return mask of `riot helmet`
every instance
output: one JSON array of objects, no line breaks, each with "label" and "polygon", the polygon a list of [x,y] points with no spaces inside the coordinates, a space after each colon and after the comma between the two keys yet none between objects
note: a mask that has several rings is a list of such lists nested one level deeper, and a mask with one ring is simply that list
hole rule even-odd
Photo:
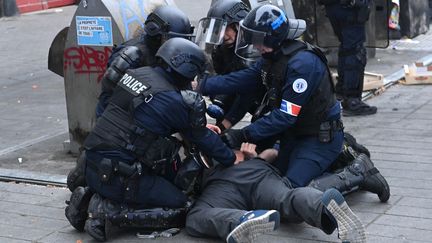
[{"label": "riot helmet", "polygon": [[194,28],[190,23],[190,21],[186,14],[177,8],[176,7],[164,5],[156,8],[146,19],[144,29],[147,36],[154,37],[162,37],[166,40],[173,37],[179,37],[186,38],[192,40]]},{"label": "riot helmet", "polygon": [[287,39],[293,40],[301,36],[301,34],[306,30],[306,24],[304,20],[298,19],[288,19],[283,11],[277,7],[269,4],[265,4],[255,8],[246,16],[244,20],[240,21],[240,28],[237,37],[235,52],[238,56],[248,61],[252,61],[261,56],[260,50],[256,47],[267,47],[275,50],[279,49],[283,41]]},{"label": "riot helmet", "polygon": [[190,41],[183,38],[174,37],[166,41],[159,49],[156,54],[156,56],[162,59],[164,63],[168,65],[170,69],[174,70],[178,74],[183,78],[188,81],[192,81],[195,76],[204,72],[205,71],[206,61],[204,51],[199,48],[196,44]]},{"label": "riot helmet", "polygon": [[223,39],[226,28],[230,25],[239,23],[247,14],[251,10],[245,3],[240,0],[218,0],[211,6],[207,14],[207,17],[200,20],[198,24],[196,43],[203,48],[205,44],[221,45],[223,43]]}]

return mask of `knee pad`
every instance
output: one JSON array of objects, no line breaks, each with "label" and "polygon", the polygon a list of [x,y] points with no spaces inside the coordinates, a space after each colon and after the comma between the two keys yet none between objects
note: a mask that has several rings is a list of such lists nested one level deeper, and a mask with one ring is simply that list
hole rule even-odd
[{"label": "knee pad", "polygon": [[354,48],[342,50],[340,54],[339,58],[343,58],[344,61],[340,63],[345,66],[347,70],[364,70],[367,60],[367,53],[366,49],[363,44],[359,44],[354,47]]}]

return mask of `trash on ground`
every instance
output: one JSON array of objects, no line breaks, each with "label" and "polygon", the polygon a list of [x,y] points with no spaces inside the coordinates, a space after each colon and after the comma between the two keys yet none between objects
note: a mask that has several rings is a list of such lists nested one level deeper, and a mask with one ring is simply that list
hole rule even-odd
[{"label": "trash on ground", "polygon": [[404,67],[405,79],[399,81],[403,84],[409,85],[414,84],[432,84],[432,66],[427,66],[423,64],[425,63],[420,62],[416,62],[410,65],[404,65]]}]

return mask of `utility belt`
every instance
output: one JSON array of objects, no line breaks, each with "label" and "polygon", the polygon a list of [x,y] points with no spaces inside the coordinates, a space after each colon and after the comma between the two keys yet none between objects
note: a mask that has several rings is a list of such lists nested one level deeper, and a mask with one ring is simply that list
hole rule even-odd
[{"label": "utility belt", "polygon": [[[136,162],[131,164],[113,159],[105,158],[102,156],[90,151],[86,151],[86,163],[88,167],[97,172],[99,179],[102,183],[109,183],[110,180],[115,177],[119,177],[123,188],[124,188],[124,196],[123,196],[126,201],[135,201],[137,193],[139,182],[139,177],[143,174],[150,173],[150,168],[144,165],[140,162]],[[88,156],[89,153],[92,156]]]},{"label": "utility belt", "polygon": [[334,137],[334,133],[340,131],[342,131],[344,128],[342,121],[339,119],[338,120],[328,121],[322,122],[319,127],[318,137],[320,142],[324,143],[328,143],[332,141]]},{"label": "utility belt", "polygon": [[[120,176],[124,187],[130,192],[130,196],[133,196],[133,190],[137,188],[138,179],[143,174],[154,174],[160,176],[164,176],[166,167],[168,164],[166,158],[152,163],[152,167],[148,166],[142,162],[137,161],[132,164],[118,160],[106,158],[92,151],[86,151],[86,159],[87,165],[97,173],[100,181],[106,183],[114,176]],[[212,165],[211,161],[195,149],[190,149],[192,150],[188,156],[182,161],[179,168],[175,172],[176,174],[173,183],[187,194],[199,189],[193,187],[199,185],[196,181],[204,168],[210,168]],[[129,195],[125,195],[126,198]]]},{"label": "utility belt", "polygon": [[124,177],[129,178],[137,176],[141,176],[143,172],[148,170],[148,166],[143,166],[141,162],[136,162],[132,164],[116,160],[105,158],[101,158],[103,159],[97,161],[91,159],[87,159],[87,165],[98,173],[99,177],[102,182],[106,182],[110,180],[112,176],[119,175]]}]

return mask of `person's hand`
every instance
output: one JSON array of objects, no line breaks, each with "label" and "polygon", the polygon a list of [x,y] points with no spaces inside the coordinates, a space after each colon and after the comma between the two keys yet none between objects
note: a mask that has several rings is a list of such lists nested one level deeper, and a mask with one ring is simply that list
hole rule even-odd
[{"label": "person's hand", "polygon": [[250,159],[256,157],[257,157],[256,146],[255,144],[251,143],[242,143],[241,146],[240,150],[244,155],[245,159]]},{"label": "person's hand", "polygon": [[221,130],[218,126],[211,124],[207,124],[206,127],[217,134],[221,134]]},{"label": "person's hand", "polygon": [[235,153],[236,158],[234,162],[234,165],[237,165],[243,162],[245,159],[244,153],[238,150],[234,150],[234,155]]},{"label": "person's hand", "polygon": [[245,142],[247,142],[247,138],[245,134],[244,130],[240,129],[227,129],[221,136],[222,140],[231,148],[235,149],[235,148],[239,149],[240,148],[242,143]]}]

